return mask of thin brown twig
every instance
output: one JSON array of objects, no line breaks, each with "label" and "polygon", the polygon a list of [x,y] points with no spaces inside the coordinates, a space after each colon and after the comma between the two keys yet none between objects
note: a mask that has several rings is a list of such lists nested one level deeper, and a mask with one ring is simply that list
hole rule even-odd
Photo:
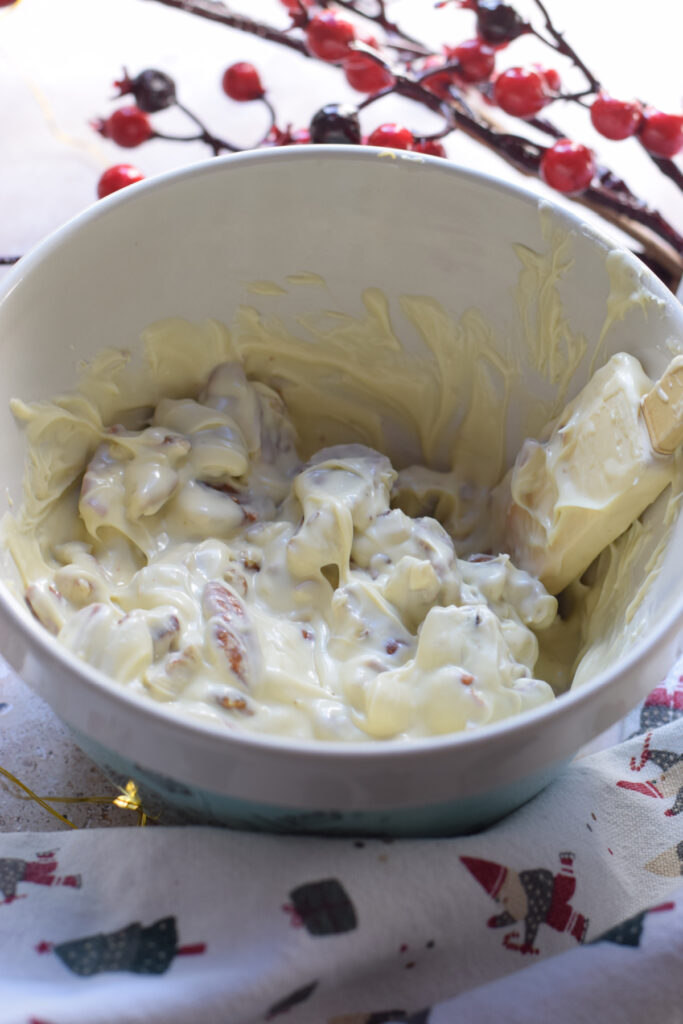
[{"label": "thin brown twig", "polygon": [[[543,0],[534,0],[535,5],[541,13],[545,21],[545,27],[557,44],[553,48],[569,58],[584,75],[590,87],[590,92],[597,92],[600,88],[600,82],[590,70],[571,45],[567,43],[563,34],[556,29]],[[540,36],[543,41],[548,43]]]},{"label": "thin brown twig", "polygon": [[386,5],[384,0],[374,0],[376,7],[375,13],[369,12],[366,8],[357,6],[356,0],[317,0],[320,6],[327,8],[331,6],[344,8],[358,16],[374,23],[382,29],[386,36],[386,42],[393,48],[407,53],[413,56],[427,56],[431,52],[421,42],[403,31],[398,24],[390,20],[386,12]]},{"label": "thin brown twig", "polygon": [[247,16],[234,14],[221,0],[152,0],[163,4],[224,25],[288,47],[307,57],[312,57],[304,42],[299,39]]}]

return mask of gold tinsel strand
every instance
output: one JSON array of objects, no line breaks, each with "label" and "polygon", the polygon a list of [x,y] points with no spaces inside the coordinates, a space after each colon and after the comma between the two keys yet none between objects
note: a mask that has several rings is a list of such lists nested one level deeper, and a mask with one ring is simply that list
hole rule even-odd
[{"label": "gold tinsel strand", "polygon": [[0,774],[6,778],[27,795],[23,796],[17,794],[17,798],[31,801],[36,803],[67,826],[74,829],[79,829],[76,825],[49,804],[53,803],[76,804],[104,804],[114,806],[120,809],[131,810],[137,814],[139,827],[146,826],[150,820],[157,820],[146,812],[143,807],[137,786],[133,780],[128,780],[124,789],[117,786],[119,793],[115,796],[85,796],[81,797],[65,796],[39,796],[28,786],[6,769],[0,767]]}]

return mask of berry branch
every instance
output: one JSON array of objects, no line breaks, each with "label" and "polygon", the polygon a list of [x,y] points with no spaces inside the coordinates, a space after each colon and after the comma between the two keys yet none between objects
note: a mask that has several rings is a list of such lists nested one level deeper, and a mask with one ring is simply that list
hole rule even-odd
[{"label": "berry branch", "polygon": [[[680,185],[682,176],[669,157],[683,145],[683,118],[641,108],[641,104],[618,102],[600,91],[600,82],[554,24],[543,0],[535,0],[550,40],[523,19],[511,5],[500,0],[455,0],[475,13],[478,38],[445,50],[445,55],[433,54],[388,18],[385,0],[282,0],[291,17],[290,29],[283,31],[232,13],[222,0],[154,0],[290,47],[341,67],[354,88],[371,94],[355,108],[364,110],[376,100],[394,92],[443,115],[444,131],[416,137],[399,126],[379,126],[365,142],[446,155],[438,140],[457,127],[525,174],[535,175],[626,231],[644,248],[644,254],[664,279],[676,284],[683,270],[683,239],[663,215],[638,198],[615,172],[595,160],[589,148],[564,139],[561,130],[538,114],[557,98],[583,103],[586,96],[598,94],[590,109],[594,126],[609,138],[624,138],[636,133],[660,170]],[[511,68],[493,77],[495,53],[519,36],[531,33],[573,63],[587,80],[587,90],[562,95],[558,72],[539,68]],[[362,142],[360,130],[350,110],[341,111],[338,105],[329,104],[314,116],[308,132],[311,142]],[[548,148],[522,135],[499,129],[484,104],[476,113],[465,99],[465,93],[494,101],[503,110],[556,140]],[[396,55],[389,61],[375,40],[358,41],[354,25],[338,15],[340,8],[376,25],[384,34],[384,45]],[[263,143],[280,145],[307,140],[305,131],[279,130],[274,125]]]},{"label": "berry branch", "polygon": [[[261,102],[269,112],[269,127],[256,146],[338,142],[388,146],[445,157],[441,140],[457,129],[487,148],[524,174],[534,176],[626,231],[643,250],[638,254],[669,284],[676,286],[683,273],[683,238],[662,214],[632,192],[621,176],[602,163],[587,146],[571,141],[543,112],[556,101],[570,101],[588,109],[593,127],[605,137],[617,140],[635,136],[660,172],[683,189],[683,175],[672,159],[683,147],[683,115],[665,113],[636,101],[621,101],[608,95],[595,75],[554,24],[545,0],[534,0],[542,25],[526,21],[506,0],[439,0],[437,8],[453,3],[474,13],[477,36],[437,53],[406,33],[389,17],[386,0],[279,0],[289,13],[290,25],[284,31],[232,11],[222,0],[154,0],[156,2],[284,46],[304,56],[339,66],[351,87],[366,95],[357,105],[329,103],[315,112],[307,128],[278,127],[274,109],[254,65],[239,61],[225,70],[222,81],[224,93],[235,102]],[[165,72],[147,68],[133,79],[126,73],[116,84],[120,95],[132,94],[136,102],[94,122],[95,129],[127,149],[159,138],[179,142],[201,141],[215,154],[242,148],[210,131],[201,119],[178,100],[175,83]],[[358,114],[390,94],[405,97],[442,117],[444,127],[429,134],[419,134],[397,124],[381,124],[363,138]],[[559,71],[536,64],[526,67],[509,67],[496,74],[495,61],[516,38],[530,34],[584,75],[584,90],[564,92]],[[196,129],[184,137],[157,132],[148,115],[175,105]],[[143,178],[142,172],[127,163],[107,169],[97,185],[100,197]],[[496,121],[495,106],[551,142],[536,142],[522,131],[508,131]],[[382,39],[360,37],[357,24],[342,16],[347,12],[361,24],[370,23]]]},{"label": "berry branch", "polygon": [[[545,27],[554,40],[554,44],[549,42],[532,28],[535,35],[548,46],[569,59],[584,74],[589,87],[583,92],[561,97],[566,100],[575,100],[580,101],[583,97],[598,94],[597,104],[604,105],[606,101],[601,82],[587,66],[573,47],[568,44],[563,33],[557,30],[543,0],[534,0],[545,21]],[[670,158],[657,155],[646,148],[646,152],[662,173],[669,177],[679,188],[683,190],[683,175]],[[630,113],[635,125],[634,130],[638,127],[637,113],[642,114],[643,104],[625,104],[621,102],[620,107],[632,107]],[[592,118],[596,128],[601,129]],[[612,105],[619,101],[611,101]],[[612,99],[607,96],[607,102]]]}]

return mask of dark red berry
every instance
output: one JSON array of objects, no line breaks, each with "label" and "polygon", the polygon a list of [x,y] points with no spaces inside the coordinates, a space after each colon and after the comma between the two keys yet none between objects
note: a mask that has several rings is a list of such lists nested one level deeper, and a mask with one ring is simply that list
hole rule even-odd
[{"label": "dark red berry", "polygon": [[[343,60],[343,68],[345,76],[350,85],[359,92],[371,94],[378,92],[392,85],[394,81],[394,77],[389,70],[362,52],[353,52]],[[375,40],[367,40],[368,45],[376,46]]]},{"label": "dark red berry", "polygon": [[310,142],[320,144],[360,144],[361,140],[360,126],[357,109],[349,104],[328,104],[315,113],[310,124]]},{"label": "dark red berry", "polygon": [[395,123],[387,123],[379,126],[368,136],[367,145],[372,146],[408,150],[412,148],[414,141],[414,136],[408,129]]},{"label": "dark red berry", "polygon": [[144,179],[144,175],[140,170],[133,166],[128,164],[119,164],[111,167],[104,171],[98,182],[97,189],[98,198],[103,198],[129,185]]},{"label": "dark red berry", "polygon": [[596,168],[592,152],[587,146],[562,138],[546,151],[541,159],[540,170],[541,176],[548,185],[565,194],[578,194],[589,186],[594,176]]},{"label": "dark red berry", "polygon": [[445,148],[438,140],[430,139],[416,140],[411,148],[416,152],[437,157],[445,158],[447,154]]},{"label": "dark red berry", "polygon": [[246,102],[262,98],[265,93],[258,71],[253,64],[246,62],[237,62],[226,69],[222,78],[222,89],[232,99],[238,102]]},{"label": "dark red berry", "polygon": [[642,117],[642,105],[637,101],[620,101],[601,91],[591,106],[590,115],[592,124],[599,133],[612,140],[622,140],[634,134],[639,127]]},{"label": "dark red berry", "polygon": [[96,130],[106,138],[110,139],[120,146],[126,148],[133,148],[152,138],[153,130],[148,115],[137,107],[132,105],[115,110],[106,120],[95,123]]},{"label": "dark red berry", "polygon": [[17,0],[0,0],[0,8],[5,7],[11,6],[15,3],[19,1]]},{"label": "dark red berry", "polygon": [[668,114],[648,106],[644,111],[638,134],[640,141],[647,151],[660,158],[674,158],[683,148],[683,115]]},{"label": "dark red berry", "polygon": [[342,60],[350,55],[350,45],[355,39],[355,30],[352,24],[339,16],[334,11],[324,10],[314,15],[306,27],[306,39],[309,50],[316,56],[326,61],[334,63]]},{"label": "dark red berry", "polygon": [[519,67],[514,67],[508,69],[497,76],[494,86],[494,100],[508,114],[522,118],[532,117],[540,111],[550,101],[551,97],[545,78],[538,72],[530,69]]},{"label": "dark red berry", "polygon": [[176,88],[174,80],[164,72],[150,68],[142,71],[135,78],[130,79],[124,69],[124,78],[113,83],[119,90],[119,95],[133,94],[138,107],[146,113],[153,113],[167,108],[176,102]]},{"label": "dark red berry", "polygon": [[452,97],[450,86],[458,84],[458,75],[452,71],[439,71],[446,62],[445,58],[432,54],[421,62],[419,82],[425,89],[442,99],[448,99]]},{"label": "dark red berry", "polygon": [[449,60],[457,60],[460,66],[459,74],[464,81],[470,83],[482,82],[488,80],[494,72],[495,66],[495,50],[479,39],[472,39],[463,42],[452,48],[447,48],[446,53]]},{"label": "dark red berry", "polygon": [[513,7],[499,0],[477,0],[476,6],[477,18],[477,32],[481,39],[492,45],[499,46],[506,44],[529,30],[528,24],[524,21]]}]

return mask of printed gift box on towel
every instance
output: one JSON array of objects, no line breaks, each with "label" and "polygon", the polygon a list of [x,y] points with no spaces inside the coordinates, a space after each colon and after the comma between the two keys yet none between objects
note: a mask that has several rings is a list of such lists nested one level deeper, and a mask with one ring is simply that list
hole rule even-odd
[{"label": "printed gift box on towel", "polygon": [[638,1006],[659,1024],[680,1021],[680,976],[670,968],[683,957],[683,684],[680,665],[633,716],[632,737],[615,748],[575,761],[543,794],[493,828],[468,838],[421,841],[289,838],[195,828],[158,828],[5,835],[0,842],[0,1024],[124,1024],[131,1022],[243,1024],[280,1018],[302,1024],[493,1024],[498,1021],[541,1024],[549,1019],[568,1024],[581,1020],[631,1021]]}]

